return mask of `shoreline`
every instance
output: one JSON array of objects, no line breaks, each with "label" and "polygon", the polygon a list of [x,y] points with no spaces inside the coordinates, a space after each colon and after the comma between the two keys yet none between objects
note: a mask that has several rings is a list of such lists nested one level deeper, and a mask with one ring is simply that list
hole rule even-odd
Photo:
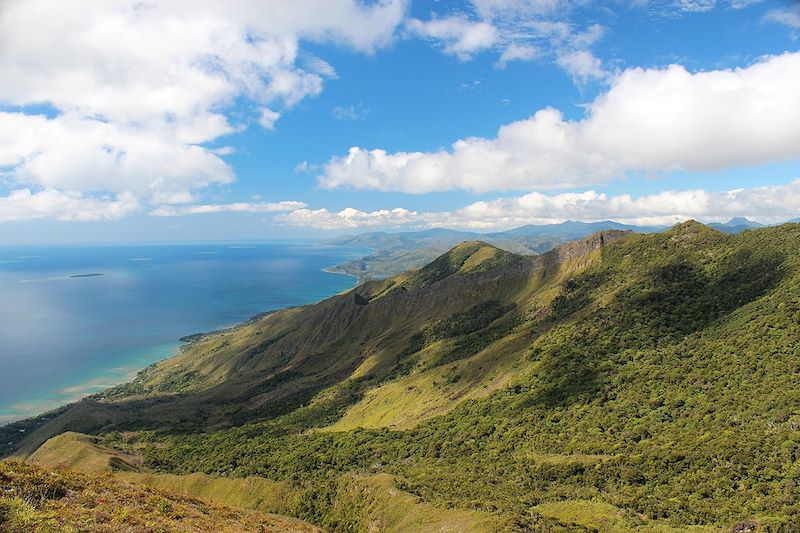
[{"label": "shoreline", "polygon": [[[0,415],[0,429],[21,422],[46,416],[50,413],[76,403],[84,399],[99,395],[112,388],[128,382],[135,378],[138,373],[152,365],[170,358],[178,354],[183,345],[179,342],[172,342],[164,345],[142,349],[142,355],[135,360],[131,360],[129,364],[100,370],[88,379],[64,384],[60,388],[52,390],[47,397],[18,402],[9,406],[11,412],[18,406],[18,414]],[[140,363],[145,363],[143,367]]]},{"label": "shoreline", "polygon": [[[50,418],[52,413],[59,413],[70,406],[85,399],[96,397],[100,400],[106,392],[116,387],[133,381],[139,373],[155,365],[181,354],[193,344],[213,335],[234,331],[238,329],[277,312],[315,303],[340,293],[335,293],[308,304],[292,305],[257,313],[242,321],[230,326],[203,332],[199,332],[179,337],[176,341],[162,346],[142,349],[149,354],[169,345],[171,351],[168,355],[155,359],[143,365],[116,367],[125,371],[125,375],[119,379],[112,379],[108,382],[96,383],[105,377],[103,373],[97,374],[89,379],[54,390],[52,394],[56,395],[62,391],[96,388],[93,392],[80,392],[71,396],[67,396],[62,400],[35,400],[19,402],[10,406],[12,408],[16,405],[41,405],[43,409],[20,415],[0,415],[0,429],[7,428],[17,423]],[[358,276],[349,273],[332,271],[332,267],[326,267],[320,270],[327,273],[342,275],[354,278],[356,283],[346,291],[356,287],[361,281]],[[114,369],[106,369],[104,373],[113,372]]]},{"label": "shoreline", "polygon": [[[38,421],[48,419],[52,414],[62,412],[65,408],[88,398],[96,398],[102,400],[109,390],[133,381],[139,373],[154,365],[158,364],[182,353],[194,343],[210,336],[235,330],[279,311],[316,303],[341,293],[341,290],[334,290],[312,302],[288,305],[267,311],[258,312],[246,319],[231,325],[181,336],[160,345],[134,349],[128,357],[123,357],[121,361],[116,361],[116,366],[101,369],[73,380],[68,380],[38,394],[3,405],[0,411],[0,430],[7,430],[16,426],[22,430]],[[333,271],[334,265],[319,270],[323,272],[347,276],[354,279],[352,285],[344,290],[350,290],[359,284],[359,277],[348,273]],[[98,277],[104,275],[99,271],[87,270],[69,276],[90,277]],[[364,250],[360,248],[352,257],[360,257]],[[343,247],[340,245],[326,245],[332,248]]]},{"label": "shoreline", "polygon": [[363,276],[359,276],[355,274],[348,272],[334,270],[336,266],[326,267],[320,270],[327,273],[341,275],[349,277],[355,278],[356,282],[356,286],[367,279]]}]

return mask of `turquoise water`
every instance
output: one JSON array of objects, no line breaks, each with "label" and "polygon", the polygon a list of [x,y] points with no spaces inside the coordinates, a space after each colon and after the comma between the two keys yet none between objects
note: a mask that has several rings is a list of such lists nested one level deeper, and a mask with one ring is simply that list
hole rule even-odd
[{"label": "turquoise water", "polygon": [[269,243],[175,245],[0,247],[0,424],[36,414],[126,380],[148,364],[169,356],[179,347],[181,336],[232,326],[260,312],[311,303],[352,287],[355,278],[324,272],[323,268],[364,255],[363,249],[302,244]]}]

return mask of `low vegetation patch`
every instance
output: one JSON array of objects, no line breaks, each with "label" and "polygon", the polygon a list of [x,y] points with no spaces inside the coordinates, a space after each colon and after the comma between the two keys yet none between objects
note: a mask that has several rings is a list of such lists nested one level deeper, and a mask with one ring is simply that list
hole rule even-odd
[{"label": "low vegetation patch", "polygon": [[319,531],[314,527],[293,519],[242,510],[208,505],[197,500],[118,480],[110,476],[95,477],[68,470],[51,470],[18,461],[1,461],[0,466],[0,531],[16,533],[63,531],[127,531],[136,532],[169,531],[284,532]]}]

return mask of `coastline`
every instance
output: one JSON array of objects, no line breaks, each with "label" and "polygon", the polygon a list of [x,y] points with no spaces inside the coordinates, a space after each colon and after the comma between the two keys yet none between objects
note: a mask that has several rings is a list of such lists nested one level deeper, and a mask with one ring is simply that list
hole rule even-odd
[{"label": "coastline", "polygon": [[[298,305],[291,305],[267,311],[257,313],[245,320],[230,326],[204,332],[199,332],[183,336],[178,339],[182,344],[178,348],[182,351],[192,344],[210,336],[223,333],[234,331],[272,314],[285,310],[308,305],[313,305],[339,293],[335,293],[322,298],[314,302]],[[344,291],[353,290],[361,281],[358,276],[349,273],[332,270],[335,266],[323,268],[319,271],[356,278],[356,284]]]},{"label": "coastline", "polygon": [[334,266],[322,268],[321,271],[332,274],[336,274],[345,276],[355,278],[356,282],[356,286],[366,280],[366,276],[360,276],[350,272],[335,270],[338,265]]},{"label": "coastline", "polygon": [[182,352],[188,346],[205,338],[214,335],[233,331],[256,321],[262,318],[283,310],[286,309],[291,309],[299,306],[288,306],[277,309],[258,313],[243,321],[230,326],[204,332],[200,332],[184,336],[178,339],[181,344],[179,348]]},{"label": "coastline", "polygon": [[15,403],[0,411],[0,429],[21,421],[43,417],[54,411],[58,411],[83,399],[103,394],[106,390],[130,381],[140,372],[149,366],[177,355],[183,344],[179,342],[172,342],[164,345],[141,349],[125,365],[101,369],[88,379],[78,380],[63,383],[60,387],[38,398],[32,398]]},{"label": "coastline", "polygon": [[[146,364],[130,368],[123,379],[110,383],[105,384],[96,392],[75,395],[72,398],[54,401],[27,402],[16,405],[39,406],[30,412],[18,415],[7,415],[6,420],[0,413],[0,458],[6,457],[13,451],[16,444],[26,436],[79,402],[89,399],[103,400],[105,395],[116,387],[132,382],[139,374],[156,365],[180,354],[194,343],[208,336],[234,330],[261,318],[285,309],[290,309],[299,306],[287,306],[282,308],[259,313],[243,321],[232,326],[211,331],[192,334],[181,337],[178,341],[169,345],[171,349],[169,354],[156,358]],[[73,388],[84,387],[88,384],[96,382],[98,378],[93,378],[82,382],[78,385],[68,386],[62,390]]]},{"label": "coastline", "polygon": [[[306,304],[292,305],[257,313],[246,319],[233,325],[182,336],[175,341],[164,345],[140,349],[142,354],[135,363],[101,370],[89,379],[68,383],[50,393],[47,398],[24,400],[10,406],[4,410],[0,410],[0,429],[31,421],[48,419],[71,405],[88,398],[103,399],[104,393],[116,387],[133,381],[140,372],[182,353],[194,343],[213,335],[233,331],[277,312],[305,305],[312,305],[317,302],[311,302]],[[354,286],[345,290],[351,290],[364,280],[353,274],[332,270],[335,266],[321,268],[323,272],[355,278]],[[321,301],[338,293],[333,293],[316,301]]]},{"label": "coastline", "polygon": [[[195,330],[187,335],[179,332],[148,346],[136,346],[135,337],[138,329],[130,329],[135,340],[128,344],[133,348],[109,351],[89,369],[51,372],[52,380],[38,384],[9,397],[0,407],[0,457],[12,452],[14,444],[47,421],[81,400],[101,401],[115,388],[134,381],[139,373],[154,365],[183,353],[191,344],[211,335],[239,328],[278,311],[315,303],[357,286],[359,282],[358,277],[342,272],[337,272],[326,266],[364,256],[365,249],[338,245],[332,245],[332,255],[313,265],[320,257],[311,255],[306,263],[305,254],[294,252],[288,247],[288,256],[303,261],[302,275],[315,288],[298,293],[287,291],[266,294],[260,298],[261,305],[270,311],[257,311],[247,318],[236,316],[236,307],[231,308],[232,320],[221,326]],[[130,261],[129,257],[157,257],[173,247],[130,251],[127,247],[111,247],[120,250],[119,255],[132,265],[150,264],[154,261]],[[91,260],[76,269],[78,274],[108,273],[108,265]],[[327,282],[312,273],[324,271],[323,278],[331,274],[345,275],[352,280],[348,282],[343,278]],[[274,249],[283,258],[283,250],[279,247]],[[104,279],[110,276],[93,276],[93,279]],[[275,270],[278,281],[282,274]],[[79,287],[95,287],[92,283]],[[191,327],[193,321],[183,320]],[[309,293],[314,295],[313,299],[308,298]],[[178,264],[178,260],[167,264]]]}]

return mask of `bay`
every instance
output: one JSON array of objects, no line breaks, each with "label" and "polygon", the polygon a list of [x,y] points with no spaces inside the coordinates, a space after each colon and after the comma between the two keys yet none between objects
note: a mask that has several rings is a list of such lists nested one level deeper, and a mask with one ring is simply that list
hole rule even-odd
[{"label": "bay", "polygon": [[0,424],[34,415],[131,378],[139,369],[175,353],[183,336],[232,326],[262,312],[315,302],[354,286],[354,278],[322,271],[326,267],[365,255],[364,249],[283,242],[102,246],[0,246]]}]

